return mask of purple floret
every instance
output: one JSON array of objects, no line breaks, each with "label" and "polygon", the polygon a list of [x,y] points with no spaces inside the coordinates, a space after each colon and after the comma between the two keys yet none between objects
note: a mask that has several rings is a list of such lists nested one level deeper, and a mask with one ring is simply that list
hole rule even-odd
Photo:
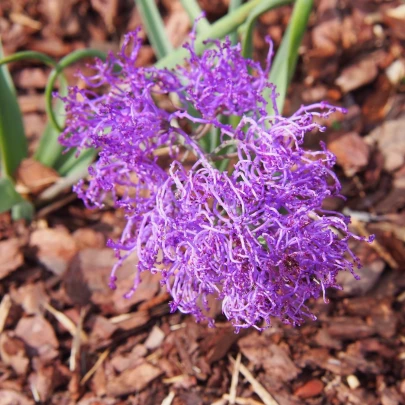
[{"label": "purple floret", "polygon": [[[339,288],[335,278],[340,271],[350,271],[355,277],[354,268],[360,264],[348,245],[349,238],[361,239],[348,230],[350,219],[337,212],[327,212],[321,208],[326,198],[340,196],[340,184],[332,169],[336,158],[323,147],[318,152],[303,149],[304,136],[314,130],[324,130],[317,122],[337,109],[324,103],[303,107],[288,119],[275,112],[273,117],[266,116],[265,91],[271,91],[275,100],[274,86],[267,82],[269,65],[263,70],[260,65],[241,56],[240,45],[233,47],[228,40],[221,43],[212,40],[211,47],[200,56],[195,55],[192,41],[187,47],[191,53],[184,66],[171,70],[135,67],[140,44],[136,32],[126,37],[122,50],[117,56],[110,55],[106,62],[96,61],[94,76],[83,78],[89,90],[71,89],[66,100],[67,126],[60,140],[68,147],[99,148],[99,160],[89,168],[90,183],[80,182],[75,190],[89,207],[103,207],[107,202],[126,211],[127,224],[119,241],[109,243],[119,258],[112,272],[110,286],[114,288],[122,262],[133,253],[140,259],[135,272],[134,286],[126,296],[134,294],[145,270],[160,274],[162,283],[172,296],[171,309],[193,314],[197,320],[208,319],[210,297],[221,300],[224,314],[237,329],[250,327],[263,328],[270,326],[271,317],[278,317],[284,322],[298,325],[307,317],[315,318],[305,303],[310,298],[325,297],[327,287]],[[209,153],[197,142],[202,128],[219,130],[221,145]],[[228,171],[220,171],[215,164],[225,150],[231,150],[233,159]],[[220,122],[219,115],[241,117],[237,128]],[[181,155],[185,148],[197,157],[193,166],[185,166]],[[165,149],[171,160],[170,168],[165,170],[158,157]]]}]

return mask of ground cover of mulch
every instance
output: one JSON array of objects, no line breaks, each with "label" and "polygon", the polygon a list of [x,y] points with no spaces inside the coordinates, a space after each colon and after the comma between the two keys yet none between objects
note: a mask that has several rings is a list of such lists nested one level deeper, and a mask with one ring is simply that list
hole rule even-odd
[{"label": "ground cover of mulch", "polygon": [[[353,216],[353,230],[360,235],[376,234],[376,241],[370,245],[362,243],[353,246],[365,266],[359,271],[362,281],[355,281],[349,273],[341,276],[344,291],[330,292],[328,306],[321,300],[309,304],[319,319],[295,328],[274,321],[273,327],[261,333],[249,329],[236,334],[221,314],[219,305],[212,305],[217,327],[212,329],[188,316],[169,313],[167,294],[160,289],[158,277],[146,274],[137,293],[129,301],[121,297],[130,286],[135,258],[129,260],[121,271],[117,291],[108,289],[108,276],[115,257],[105,245],[107,239],[117,237],[124,223],[122,214],[108,209],[89,211],[68,191],[51,203],[40,207],[34,223],[12,222],[8,214],[0,215],[0,404],[70,404],[91,405],[135,404],[144,405],[256,404],[275,405],[314,404],[397,405],[405,403],[405,54],[405,5],[400,1],[368,0],[319,0],[310,19],[310,28],[301,48],[301,56],[286,107],[287,114],[303,103],[311,103],[325,99],[349,109],[347,116],[336,115],[329,120],[330,130],[307,139],[308,148],[324,140],[337,157],[337,173],[348,201],[332,200],[326,204]],[[104,50],[117,50],[123,34],[140,24],[140,18],[132,0],[2,0],[0,4],[0,32],[6,54],[23,49],[42,51],[59,58],[71,51],[89,46]],[[12,64],[11,70],[18,92],[32,152],[45,125],[44,87],[49,70],[37,63]],[[266,51],[264,36],[269,34],[278,46],[290,14],[290,7],[262,15],[254,37],[256,58],[264,59]],[[56,173],[27,159],[18,172],[19,189],[34,196],[59,179]],[[160,5],[169,38],[176,47],[184,41],[190,28],[187,16],[177,0],[163,0]],[[227,11],[227,0],[205,0],[200,4],[213,22]],[[146,39],[139,64],[154,63],[154,54]],[[68,69],[67,74],[73,84],[75,68]]]}]

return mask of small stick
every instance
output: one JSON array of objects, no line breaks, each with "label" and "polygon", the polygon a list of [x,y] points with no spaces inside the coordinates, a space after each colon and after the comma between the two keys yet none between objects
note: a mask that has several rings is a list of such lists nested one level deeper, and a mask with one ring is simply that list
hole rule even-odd
[{"label": "small stick", "polygon": [[235,404],[236,394],[236,393],[238,382],[239,373],[241,361],[241,355],[240,351],[237,355],[232,376],[231,384],[229,394],[229,403],[233,405]]},{"label": "small stick", "polygon": [[[251,385],[255,393],[261,398],[265,405],[279,405],[277,402],[265,388],[258,382],[247,368],[241,363],[240,366],[240,371],[241,373]],[[229,358],[234,364],[236,362],[235,361],[230,355]]]},{"label": "small stick", "polygon": [[80,385],[85,385],[87,381],[91,380],[90,379],[105,360],[108,356],[110,352],[110,349],[106,349],[105,351],[101,353],[95,364],[92,367],[84,376],[80,381]]}]

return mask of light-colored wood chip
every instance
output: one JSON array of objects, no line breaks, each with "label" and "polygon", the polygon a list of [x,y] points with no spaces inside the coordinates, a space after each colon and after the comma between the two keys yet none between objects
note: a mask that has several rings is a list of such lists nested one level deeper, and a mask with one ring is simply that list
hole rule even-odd
[{"label": "light-colored wood chip", "polygon": [[81,308],[80,315],[77,327],[76,328],[76,333],[74,336],[72,344],[71,353],[69,361],[69,368],[72,372],[76,371],[77,363],[80,357],[81,335],[83,331],[83,324],[86,313],[87,312],[85,308]]},{"label": "light-colored wood chip", "polygon": [[[254,391],[261,399],[264,403],[266,405],[278,405],[277,401],[273,398],[269,392],[257,381],[249,370],[241,363],[239,367],[240,372],[251,385]],[[233,364],[234,363],[237,362],[230,355],[229,357]]]},{"label": "light-colored wood chip", "polygon": [[[73,337],[75,337],[77,333],[77,328],[73,321],[63,313],[57,310],[49,304],[45,302],[44,307],[44,308],[54,316],[69,332],[72,336]],[[83,331],[81,331],[80,336],[80,338],[83,343],[87,343],[88,342],[88,338],[87,334]]]},{"label": "light-colored wood chip", "polygon": [[236,358],[236,360],[234,364],[234,368],[232,376],[231,384],[229,394],[229,404],[234,405],[235,403],[237,386],[238,384],[239,372],[241,361],[241,353],[239,352]]},{"label": "light-colored wood chip", "polygon": [[171,390],[167,397],[165,397],[161,404],[162,405],[171,405],[173,400],[175,396],[175,393],[172,391]]},{"label": "light-colored wood chip", "polygon": [[[236,397],[235,400],[235,404],[240,405],[265,405],[262,403],[250,398]],[[230,397],[228,394],[224,394],[223,397],[224,400],[230,401]]]},{"label": "light-colored wood chip", "polygon": [[[383,245],[382,245],[375,239],[370,245],[389,266],[393,269],[398,269],[399,265],[393,257]],[[366,228],[364,224],[357,219],[352,217],[351,221],[352,225],[361,236],[368,237],[369,233]]]},{"label": "light-colored wood chip", "polygon": [[3,332],[5,325],[10,309],[12,305],[12,302],[9,294],[5,294],[0,304],[0,333]]}]

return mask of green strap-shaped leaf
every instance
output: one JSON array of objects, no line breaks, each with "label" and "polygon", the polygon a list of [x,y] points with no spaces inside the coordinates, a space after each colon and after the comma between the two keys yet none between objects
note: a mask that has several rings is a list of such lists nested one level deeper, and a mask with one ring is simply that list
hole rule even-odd
[{"label": "green strap-shaped leaf", "polygon": [[[228,9],[228,14],[230,14],[236,10],[241,6],[242,2],[242,0],[230,0],[229,6]],[[238,34],[236,29],[235,31],[229,34],[232,44],[236,44],[238,41]]]},{"label": "green strap-shaped leaf", "polygon": [[76,157],[77,150],[73,149],[67,152],[57,164],[55,168],[62,176],[66,176],[80,170],[85,167],[88,167],[94,160],[97,155],[97,151],[93,149],[88,149],[84,150]]},{"label": "green strap-shaped leaf", "polygon": [[199,18],[197,25],[197,31],[198,33],[202,33],[208,31],[210,28],[210,24],[206,18],[201,18],[202,14],[202,11],[197,1],[195,0],[180,0],[181,3],[183,7],[186,11],[190,19],[191,24],[194,24],[195,20]]},{"label": "green strap-shaped leaf", "polygon": [[[27,140],[26,140],[21,112],[18,103],[15,89],[12,82],[11,78],[6,66],[2,65],[0,68],[0,155],[2,175],[11,178],[22,160],[27,156],[28,150]],[[0,60],[3,56],[3,50],[0,42]]]},{"label": "green strap-shaped leaf", "polygon": [[13,182],[8,178],[2,178],[0,181],[0,213],[3,213],[12,210],[12,219],[17,220],[23,218],[28,220],[32,219],[34,212],[34,208],[32,204],[24,199],[15,189]]},{"label": "green strap-shaped leaf", "polygon": [[[299,47],[307,27],[309,16],[313,6],[313,0],[297,0],[295,4],[289,24],[283,38],[279,49],[273,62],[269,78],[270,82],[276,85],[278,94],[277,103],[278,110],[282,112],[289,84],[294,74],[299,54]],[[274,112],[271,101],[268,104],[268,111],[270,115]],[[267,98],[270,99],[270,94],[268,93]]]},{"label": "green strap-shaped leaf", "polygon": [[164,24],[154,0],[136,0],[135,2],[138,8],[146,31],[149,39],[158,59],[159,59],[169,54],[174,50],[165,32]]}]

